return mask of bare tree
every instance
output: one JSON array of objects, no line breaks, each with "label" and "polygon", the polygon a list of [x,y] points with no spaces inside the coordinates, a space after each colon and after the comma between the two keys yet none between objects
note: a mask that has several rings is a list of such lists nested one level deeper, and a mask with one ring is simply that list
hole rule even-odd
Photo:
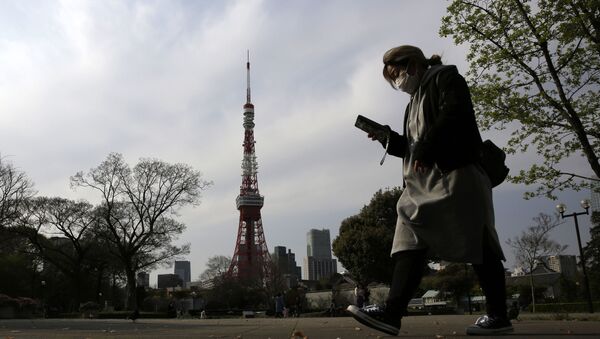
[{"label": "bare tree", "polygon": [[33,184],[27,177],[25,173],[18,170],[10,163],[4,161],[2,157],[0,157],[0,227],[8,227],[20,216],[20,210],[29,198],[31,198],[35,193],[33,189]]},{"label": "bare tree", "polygon": [[184,164],[170,164],[154,159],[143,159],[132,169],[125,162],[121,154],[112,153],[97,167],[92,169],[86,174],[80,172],[70,178],[72,187],[89,187],[100,193],[102,200],[99,210],[102,221],[102,228],[98,234],[107,240],[112,246],[115,255],[122,264],[127,278],[128,292],[128,309],[137,308],[136,291],[136,272],[144,268],[148,269],[160,264],[166,264],[178,256],[189,253],[189,244],[178,246],[171,244],[185,229],[185,225],[173,219],[180,207],[199,203],[202,191],[212,184],[202,179],[199,172]]},{"label": "bare tree", "polygon": [[206,268],[199,277],[201,281],[212,281],[219,278],[224,276],[227,272],[232,259],[231,257],[221,255],[217,255],[209,258],[207,263]]},{"label": "bare tree", "polygon": [[561,253],[568,247],[559,244],[549,238],[549,234],[553,229],[562,224],[558,215],[551,216],[540,212],[538,216],[533,218],[534,225],[530,226],[517,237],[505,241],[514,251],[517,264],[527,268],[530,282],[533,312],[535,312],[535,287],[533,277],[533,271],[538,261],[540,261],[545,257],[551,255],[556,255]]},{"label": "bare tree", "polygon": [[90,261],[94,251],[98,247],[92,233],[93,227],[98,225],[98,219],[95,214],[93,206],[89,203],[81,201],[78,202],[62,198],[55,198],[39,197],[31,200],[21,219],[22,225],[14,229],[27,238],[35,248],[37,253],[46,263],[50,263],[66,276],[71,282],[73,300],[71,304],[72,309],[76,310],[82,300],[82,284],[91,269]]}]

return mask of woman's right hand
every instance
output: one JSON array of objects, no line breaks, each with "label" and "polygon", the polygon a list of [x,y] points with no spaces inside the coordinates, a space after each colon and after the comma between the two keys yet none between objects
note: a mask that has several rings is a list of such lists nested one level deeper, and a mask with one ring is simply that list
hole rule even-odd
[{"label": "woman's right hand", "polygon": [[[378,141],[383,144],[385,143],[385,140],[379,140],[375,134],[369,133],[367,135],[370,139],[374,141]],[[384,127],[387,129],[387,132],[388,138],[392,131],[388,124],[383,126]],[[383,145],[384,147],[386,146],[384,145]]]}]

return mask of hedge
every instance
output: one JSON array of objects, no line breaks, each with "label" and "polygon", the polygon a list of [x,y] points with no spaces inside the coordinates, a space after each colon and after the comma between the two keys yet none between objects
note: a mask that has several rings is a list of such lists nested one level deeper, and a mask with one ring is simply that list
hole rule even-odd
[{"label": "hedge", "polygon": [[[577,302],[575,303],[562,303],[540,304],[536,304],[536,313],[585,313],[589,312],[588,306],[588,302]],[[594,310],[600,310],[600,302],[593,302],[593,306]],[[532,305],[528,305],[528,309],[531,313],[532,309]]]}]

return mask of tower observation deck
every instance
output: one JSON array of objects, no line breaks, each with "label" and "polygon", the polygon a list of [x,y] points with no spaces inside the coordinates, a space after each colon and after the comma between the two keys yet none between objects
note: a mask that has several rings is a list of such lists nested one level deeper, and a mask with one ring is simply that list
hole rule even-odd
[{"label": "tower observation deck", "polygon": [[254,106],[251,102],[250,81],[250,65],[249,57],[246,64],[247,72],[247,100],[243,107],[244,111],[243,125],[244,129],[243,156],[241,168],[242,172],[242,183],[240,187],[240,192],[236,199],[236,206],[240,213],[239,223],[235,249],[229,269],[228,274],[242,280],[259,280],[265,283],[270,274],[270,265],[271,259],[265,240],[260,211],[264,203],[264,197],[260,195],[257,176],[258,168],[255,152],[254,127]]}]

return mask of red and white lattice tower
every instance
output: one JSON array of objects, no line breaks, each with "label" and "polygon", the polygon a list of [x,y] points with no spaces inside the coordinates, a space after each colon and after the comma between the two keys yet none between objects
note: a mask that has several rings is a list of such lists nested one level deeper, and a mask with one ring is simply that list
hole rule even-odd
[{"label": "red and white lattice tower", "polygon": [[250,66],[248,53],[247,70],[247,100],[244,106],[244,116],[243,125],[245,132],[243,147],[242,174],[242,184],[240,188],[240,193],[236,200],[237,208],[240,212],[239,223],[235,251],[227,274],[242,280],[258,280],[265,284],[270,274],[271,258],[265,241],[260,210],[264,202],[264,197],[260,195],[258,187],[257,172],[258,166],[255,153],[254,126],[254,106],[251,102],[250,87]]}]

